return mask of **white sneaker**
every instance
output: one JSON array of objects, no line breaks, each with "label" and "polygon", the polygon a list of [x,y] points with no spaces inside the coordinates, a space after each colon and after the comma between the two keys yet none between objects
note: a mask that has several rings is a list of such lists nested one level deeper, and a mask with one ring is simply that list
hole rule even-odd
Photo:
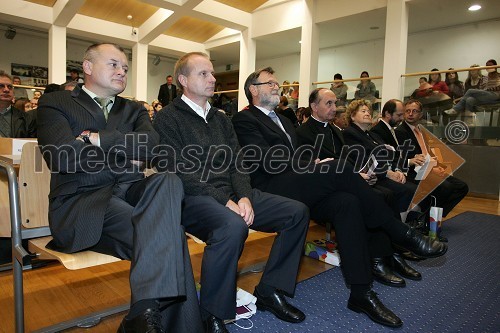
[{"label": "white sneaker", "polygon": [[444,113],[446,113],[448,115],[456,115],[457,113],[457,111],[455,109],[451,108],[452,109],[445,110]]}]

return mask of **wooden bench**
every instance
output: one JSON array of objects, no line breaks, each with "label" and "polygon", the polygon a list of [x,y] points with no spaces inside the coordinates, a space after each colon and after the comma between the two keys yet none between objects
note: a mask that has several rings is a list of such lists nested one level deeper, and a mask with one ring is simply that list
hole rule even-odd
[{"label": "wooden bench", "polygon": [[[0,160],[0,171],[4,172],[8,179],[8,184],[12,240],[15,323],[17,333],[24,332],[24,307],[23,268],[30,268],[31,260],[35,258],[57,260],[69,269],[75,270],[113,262],[120,261],[119,258],[91,251],[84,251],[72,254],[63,253],[47,249],[46,245],[51,239],[48,224],[48,196],[50,189],[50,173],[36,142],[30,142],[23,146],[19,169],[19,180],[17,177],[14,166],[4,160]],[[56,332],[73,327],[90,327],[96,325],[103,317],[126,311],[129,307],[129,303],[77,318],[39,330],[43,332]],[[28,252],[22,245],[22,239],[29,239],[29,248],[34,254]]]}]

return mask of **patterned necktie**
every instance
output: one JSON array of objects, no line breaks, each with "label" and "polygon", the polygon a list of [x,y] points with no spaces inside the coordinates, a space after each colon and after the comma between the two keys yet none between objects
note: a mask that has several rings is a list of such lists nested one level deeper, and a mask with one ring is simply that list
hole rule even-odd
[{"label": "patterned necktie", "polygon": [[426,156],[428,153],[422,134],[417,125],[414,128],[414,132],[420,147],[423,155]]},{"label": "patterned necktie", "polygon": [[108,109],[108,105],[112,103],[111,99],[109,98],[103,98],[95,97],[94,99],[98,102],[100,106],[106,120],[107,122],[108,118],[108,113],[109,113]]},{"label": "patterned necktie", "polygon": [[390,130],[393,137],[397,145],[399,145],[399,143],[396,136],[394,128],[391,127]]},{"label": "patterned necktie", "polygon": [[270,111],[268,115],[273,121],[284,133],[287,137],[289,141],[291,146],[293,147],[292,141],[291,138],[284,128],[280,122],[278,117],[275,111]]}]

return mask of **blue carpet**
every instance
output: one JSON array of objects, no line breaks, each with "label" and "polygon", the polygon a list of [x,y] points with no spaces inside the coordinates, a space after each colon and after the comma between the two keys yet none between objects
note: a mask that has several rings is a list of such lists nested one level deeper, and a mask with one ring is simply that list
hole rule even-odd
[{"label": "blue carpet", "polygon": [[[467,332],[500,332],[500,216],[466,212],[446,221],[443,226],[444,235],[449,238],[449,250],[443,257],[410,263],[424,275],[422,281],[407,280],[407,288],[394,288],[374,283],[374,288],[383,302],[403,320],[403,327],[399,329],[392,329],[373,323],[366,315],[353,312],[346,308],[349,292],[345,285],[340,269],[335,268],[304,281],[298,284],[295,297],[289,301],[305,312],[307,317],[303,323],[291,324],[280,321],[268,312],[257,312],[252,319],[254,327],[248,331],[231,324],[227,325],[229,332],[263,332],[267,333],[304,332],[318,333],[323,332],[386,332],[390,331],[405,332]],[[241,325],[246,325],[246,321],[241,321]]]}]

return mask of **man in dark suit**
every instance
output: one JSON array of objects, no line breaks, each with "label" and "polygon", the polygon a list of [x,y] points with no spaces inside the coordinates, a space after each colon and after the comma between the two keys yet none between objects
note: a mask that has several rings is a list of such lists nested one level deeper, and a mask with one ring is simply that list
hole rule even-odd
[{"label": "man in dark suit", "polygon": [[[36,137],[36,123],[32,116],[16,108],[12,104],[14,97],[14,90],[12,77],[0,69],[0,137],[11,138],[29,138]],[[10,262],[12,257],[11,248],[11,239],[6,237],[0,239],[0,264],[2,264]],[[0,200],[7,200],[7,198],[3,198]]]},{"label": "man in dark suit", "polygon": [[209,104],[208,100],[214,93],[215,81],[212,64],[206,54],[197,52],[186,54],[176,64],[174,74],[183,93],[157,115],[154,125],[166,150],[158,153],[153,164],[162,172],[174,167],[183,181],[186,195],[184,201],[182,222],[187,231],[206,242],[203,258],[201,278],[200,305],[206,333],[221,333],[228,332],[222,320],[235,318],[237,264],[250,228],[260,231],[277,233],[261,280],[255,289],[257,309],[270,311],[282,320],[297,323],[305,319],[305,314],[287,302],[285,295],[293,296],[298,268],[309,223],[308,209],[300,202],[262,192],[251,188],[249,176],[245,172],[240,159],[235,158],[239,155],[238,142],[230,121],[225,114]]},{"label": "man in dark suit", "polygon": [[[300,145],[310,145],[315,147],[315,155],[319,154],[320,159],[334,158],[339,159],[348,154],[350,163],[355,163],[355,157],[348,153],[349,147],[345,146],[343,133],[337,127],[330,124],[336,114],[336,96],[331,90],[324,88],[317,88],[310,93],[309,104],[312,114],[308,121],[302,125],[296,130]],[[405,280],[394,273],[396,272],[403,277],[415,280],[421,280],[421,274],[408,265],[402,256],[394,250],[387,235],[379,230],[369,230],[369,250],[372,262],[372,274],[375,280],[390,286],[402,287],[406,285]],[[387,203],[392,207],[396,217],[400,219],[400,208],[397,203],[399,192],[383,186],[384,179],[378,181],[376,176],[369,178],[365,172],[359,174],[371,184],[371,188],[384,198]],[[405,210],[408,206],[412,197],[411,191],[405,201],[406,205]],[[366,158],[362,161],[364,165],[371,149],[365,148]],[[315,143],[322,139],[321,143]]]},{"label": "man in dark suit", "polygon": [[261,190],[291,198],[305,203],[309,207],[312,219],[333,221],[341,255],[344,277],[352,289],[347,306],[354,311],[366,313],[374,322],[393,327],[402,326],[402,321],[390,310],[384,306],[370,287],[372,280],[369,255],[366,242],[366,228],[381,228],[391,236],[392,240],[418,254],[428,257],[440,256],[446,252],[447,246],[415,233],[402,223],[395,219],[391,211],[377,195],[370,190],[369,186],[353,169],[352,165],[342,160],[337,160],[320,163],[301,160],[301,148],[294,153],[297,146],[297,139],[293,125],[288,119],[271,111],[279,104],[279,85],[272,68],[268,67],[250,74],[245,83],[245,93],[250,105],[248,109],[241,111],[232,118],[239,142],[252,159],[248,164],[252,170],[251,177],[253,185]]},{"label": "man in dark suit", "polygon": [[151,158],[153,147],[158,144],[158,135],[153,129],[147,112],[141,104],[116,96],[126,88],[128,65],[127,56],[119,45],[105,43],[90,45],[85,54],[83,64],[85,84],[77,86],[73,91],[62,91],[44,95],[40,100],[38,119],[39,128],[38,137],[44,158],[52,172],[49,200],[49,221],[53,239],[49,247],[68,253],[89,249],[132,261],[130,274],[131,308],[117,332],[162,332],[166,329],[173,332],[198,332],[202,330],[193,277],[183,229],[180,224],[183,193],[181,181],[173,174],[157,174],[145,179],[140,165]]},{"label": "man in dark suit", "polygon": [[15,108],[12,104],[14,97],[14,90],[12,78],[6,73],[4,71],[0,71],[0,137],[13,138],[29,138],[36,137],[36,121],[28,114]]},{"label": "man in dark suit", "polygon": [[169,74],[166,78],[167,83],[161,85],[159,91],[158,95],[158,99],[162,105],[164,107],[165,107],[174,100],[177,96],[177,89],[176,85],[172,84],[173,80],[173,77]]},{"label": "man in dark suit", "polygon": [[[415,178],[416,174],[415,170],[415,166],[424,164],[426,154],[434,157],[432,151],[426,142],[419,124],[422,117],[422,104],[416,100],[408,100],[405,104],[404,122],[396,128],[395,133],[399,144],[410,148],[402,152],[402,156],[407,157],[403,160],[405,169],[408,169],[407,177],[411,182],[419,183]],[[444,169],[438,164],[427,177],[431,177],[430,181],[441,184],[430,194],[436,198],[436,205],[443,208],[443,218],[465,197],[468,192],[468,187],[466,183],[455,177],[446,174]],[[404,143],[406,142],[412,143],[409,146]]]},{"label": "man in dark suit", "polygon": [[404,117],[404,108],[403,103],[399,100],[395,99],[391,99],[385,103],[382,112],[381,117],[379,121],[376,125],[372,127],[370,131],[378,135],[382,140],[385,144],[389,144],[396,149],[398,145],[397,138],[395,133],[394,128],[403,121]]}]

